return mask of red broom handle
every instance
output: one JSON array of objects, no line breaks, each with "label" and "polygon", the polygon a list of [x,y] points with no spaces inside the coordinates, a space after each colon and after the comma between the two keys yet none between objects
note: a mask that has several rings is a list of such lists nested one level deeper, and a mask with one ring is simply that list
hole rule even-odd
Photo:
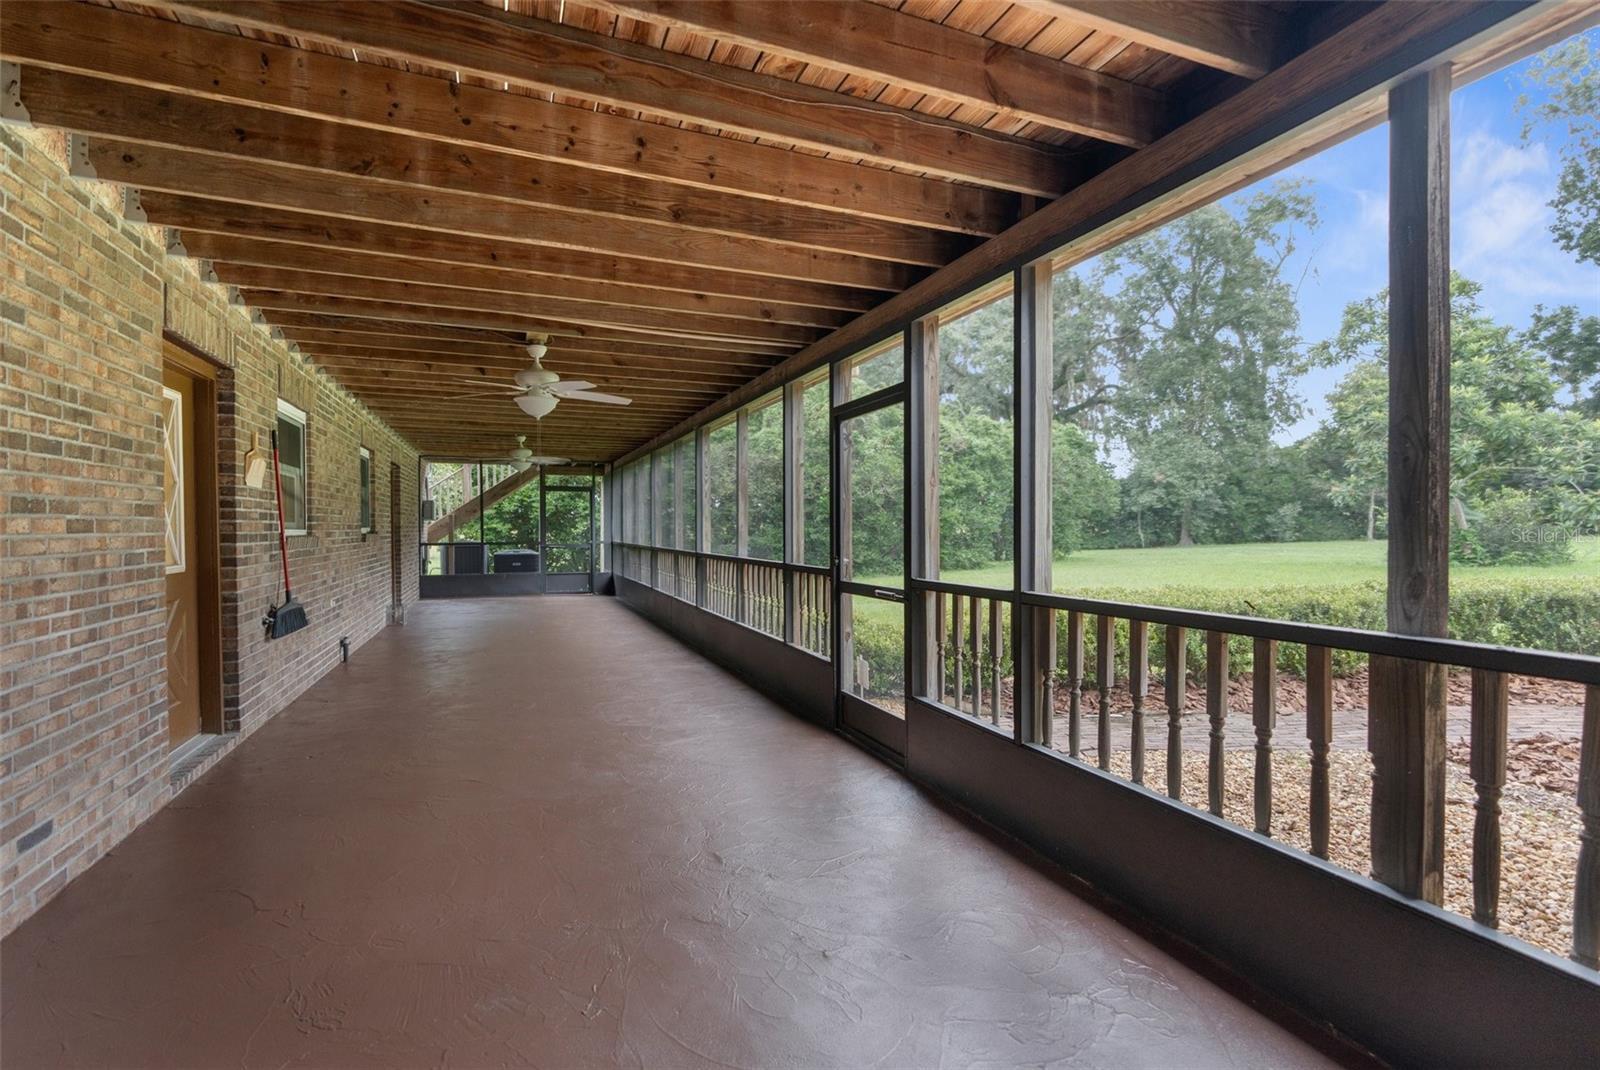
[{"label": "red broom handle", "polygon": [[279,526],[280,556],[284,576],[286,600],[291,597],[290,578],[287,551],[286,530],[283,509],[283,498],[277,437],[275,428],[271,434],[277,511]]}]

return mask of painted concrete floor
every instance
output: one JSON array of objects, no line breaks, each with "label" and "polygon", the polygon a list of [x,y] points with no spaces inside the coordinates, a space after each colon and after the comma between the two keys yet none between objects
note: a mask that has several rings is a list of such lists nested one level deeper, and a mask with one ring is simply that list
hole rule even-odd
[{"label": "painted concrete floor", "polygon": [[1327,1061],[1299,1039],[1109,918],[862,751],[789,715],[608,598],[571,597],[424,603],[405,627],[388,629],[217,765],[0,945],[0,1058],[6,1066],[372,1067],[607,1066],[697,1067],[1310,1066]]}]

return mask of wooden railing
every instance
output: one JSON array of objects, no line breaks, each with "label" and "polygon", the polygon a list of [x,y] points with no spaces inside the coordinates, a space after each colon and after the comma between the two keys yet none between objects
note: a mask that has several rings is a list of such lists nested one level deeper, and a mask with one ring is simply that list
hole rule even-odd
[{"label": "wooden railing", "polygon": [[826,658],[831,652],[832,590],[830,570],[822,567],[776,562],[697,551],[654,548],[630,543],[616,543],[614,547],[621,575],[697,605],[706,610]]},{"label": "wooden railing", "polygon": [[[1150,721],[1164,728],[1164,794],[1184,803],[1184,712],[1192,686],[1201,689],[1205,716],[1205,810],[1223,817],[1228,784],[1230,645],[1248,652],[1252,663],[1247,745],[1253,755],[1250,818],[1254,832],[1274,837],[1273,769],[1279,737],[1279,670],[1287,652],[1303,656],[1309,778],[1306,817],[1310,853],[1327,859],[1331,834],[1330,751],[1333,745],[1335,660],[1369,659],[1372,673],[1367,700],[1368,743],[1376,757],[1384,725],[1400,717],[1381,681],[1419,666],[1470,671],[1469,774],[1475,794],[1471,851],[1472,919],[1499,928],[1502,875],[1501,798],[1507,775],[1508,679],[1512,674],[1583,684],[1576,802],[1581,823],[1572,913],[1571,959],[1600,969],[1600,659],[1436,639],[1040,594],[1023,594],[1020,602],[1044,631],[1045,661],[1034,684],[1040,707],[1032,742],[1063,750],[1071,759],[1086,760],[1085,720],[1094,721],[1093,761],[1102,770],[1112,770],[1114,758],[1134,784],[1145,784]],[[1119,680],[1125,685],[1126,758],[1113,752],[1112,689]],[[1149,708],[1151,644],[1160,638],[1162,699],[1160,709]],[[1052,737],[1057,714],[1065,711],[1066,747]],[[1394,815],[1376,815],[1371,832],[1376,842],[1380,826]],[[1085,695],[1096,697],[1092,715],[1086,708]],[[1423,775],[1409,770],[1390,775]]]},{"label": "wooden railing", "polygon": [[941,704],[997,726],[1012,726],[1012,605],[1008,598],[982,589],[930,584],[923,596],[927,601],[932,640],[930,682]]}]

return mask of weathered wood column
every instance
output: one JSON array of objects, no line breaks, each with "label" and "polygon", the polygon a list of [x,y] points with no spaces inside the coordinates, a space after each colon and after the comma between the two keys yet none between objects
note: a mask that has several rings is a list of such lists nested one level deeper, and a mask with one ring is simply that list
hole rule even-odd
[{"label": "weathered wood column", "polygon": [[[1448,610],[1450,354],[1449,261],[1449,68],[1443,65],[1410,78],[1390,91],[1390,241],[1387,621],[1391,632],[1431,636],[1446,635]],[[1443,888],[1446,678],[1443,665],[1374,656],[1369,682],[1369,743],[1374,763],[1371,818],[1372,876],[1403,893],[1440,904]]]},{"label": "weathered wood column", "polygon": [[[783,396],[783,560],[790,564],[802,562],[804,554],[804,442],[803,381],[797,378],[785,385]],[[797,573],[785,568],[782,577],[783,616],[783,638],[790,644],[798,643],[799,629],[797,606],[798,596]]]},{"label": "weathered wood column", "polygon": [[[1051,396],[1053,383],[1053,342],[1051,308],[1052,274],[1048,260],[1019,267],[1014,276],[1014,399],[1015,452],[1014,477],[1015,595],[1028,591],[1050,591],[1052,584]],[[1013,609],[1014,722],[1018,740],[1050,745],[1052,712],[1048,676],[1053,671],[1052,610],[1024,608],[1019,598]]]}]

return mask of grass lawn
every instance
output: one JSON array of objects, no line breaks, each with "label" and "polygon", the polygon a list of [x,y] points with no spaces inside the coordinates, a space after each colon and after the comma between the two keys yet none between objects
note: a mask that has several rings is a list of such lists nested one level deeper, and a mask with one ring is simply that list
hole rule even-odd
[{"label": "grass lawn", "polygon": [[[1346,541],[1248,544],[1079,551],[1054,563],[1054,589],[1063,592],[1107,587],[1133,589],[1178,585],[1228,589],[1239,589],[1384,580],[1386,543],[1379,541],[1350,540]],[[1541,578],[1593,577],[1600,583],[1600,537],[1578,538],[1573,561],[1557,566],[1515,566],[1473,567],[1452,564],[1452,577]],[[947,571],[942,578],[951,582],[1003,588],[1011,587],[1012,563],[1002,562],[984,568]],[[886,577],[868,581],[887,585],[896,581]]]}]

